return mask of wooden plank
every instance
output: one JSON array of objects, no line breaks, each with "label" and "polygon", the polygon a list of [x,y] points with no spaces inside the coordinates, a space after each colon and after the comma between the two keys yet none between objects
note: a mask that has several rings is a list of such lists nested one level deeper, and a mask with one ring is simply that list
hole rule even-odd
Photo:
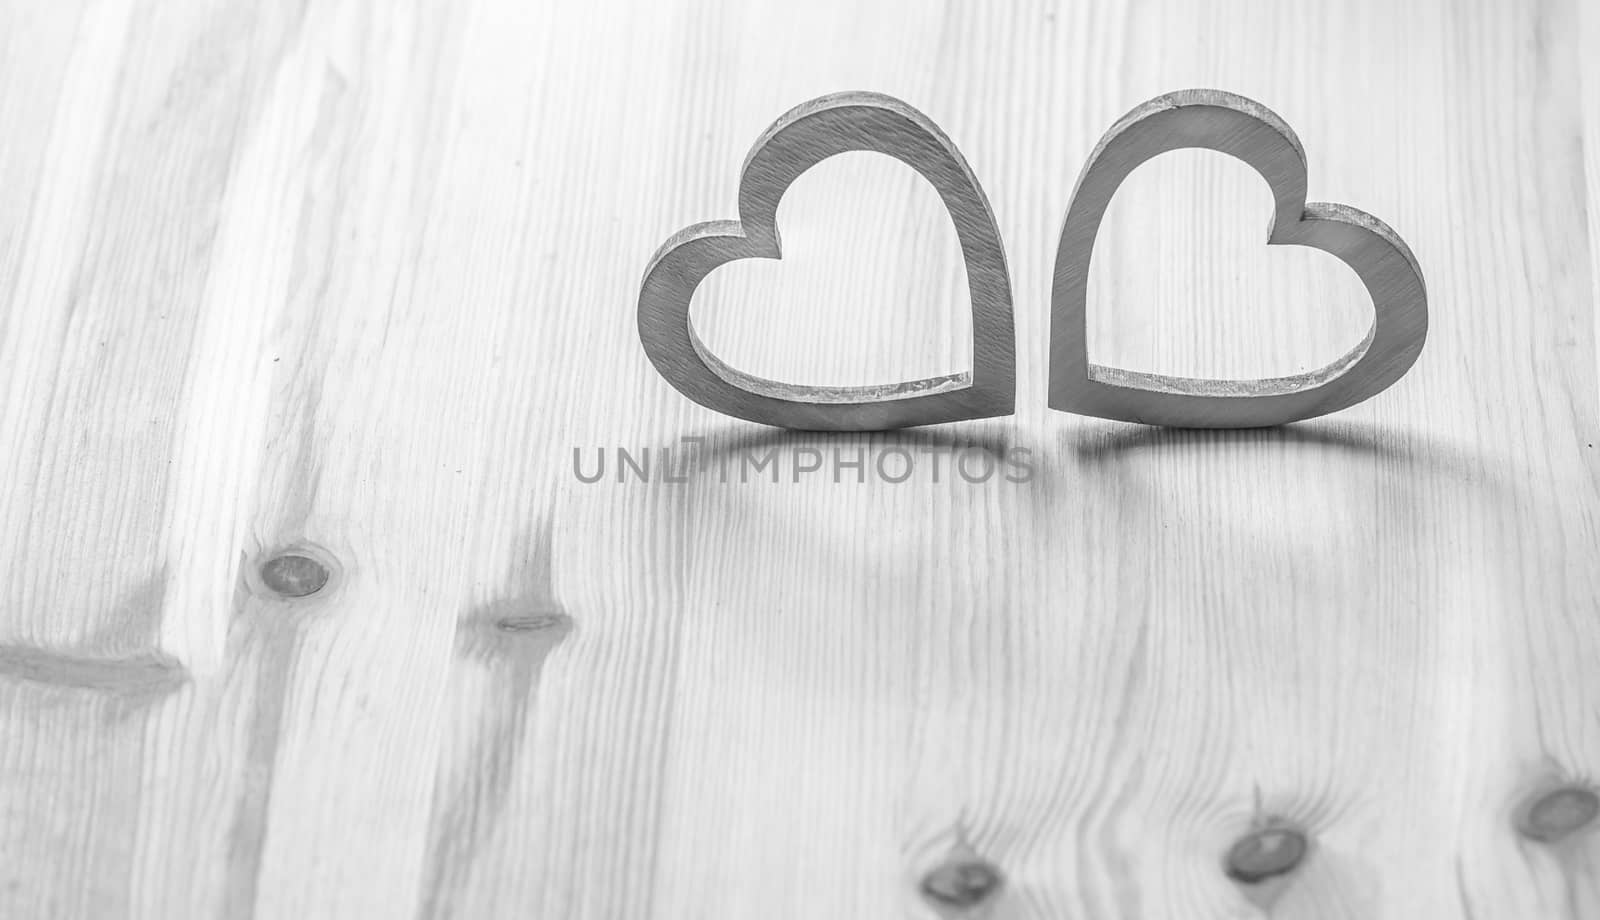
[{"label": "wooden plank", "polygon": [[[1600,834],[1541,840],[1568,798],[1529,809],[1546,792],[1591,781],[1600,763],[1600,465],[1596,313],[1600,155],[1594,12],[1576,0],[946,4],[684,0],[576,4],[92,0],[0,8],[0,565],[0,917],[935,917],[920,887],[978,899],[998,917],[1582,918],[1600,913]],[[1197,85],[1255,97],[1288,120],[1309,153],[1311,199],[1348,202],[1395,226],[1422,262],[1433,316],[1428,347],[1410,375],[1366,404],[1290,428],[1238,433],[1161,431],[1046,410],[1050,270],[1074,178],[1103,131],[1143,99]],[[763,128],[798,101],[849,88],[885,92],[924,110],[957,144],[993,203],[1017,301],[1017,415],[894,434],[785,435],[702,410],[660,380],[635,340],[639,277],[662,239],[689,222],[733,217],[740,161]],[[1351,347],[1371,317],[1360,283],[1321,252],[1263,245],[1272,196],[1248,167],[1215,154],[1179,153],[1137,170],[1113,199],[1091,268],[1088,350],[1096,363],[1188,376],[1270,376],[1315,368]],[[708,344],[741,370],[810,385],[861,385],[951,373],[971,363],[966,285],[950,221],[928,184],[889,158],[847,153],[800,177],[778,210],[786,257],[714,272],[694,306]],[[1269,819],[1303,830],[1311,849],[1292,876],[1247,886],[1223,871],[1230,846]],[[273,595],[258,573],[272,555],[296,547],[328,563],[330,587],[301,601]],[[1020,448],[1029,481],[966,480],[960,465]],[[619,448],[653,461],[650,481],[619,480]],[[663,448],[699,464],[681,483],[662,477]]]}]

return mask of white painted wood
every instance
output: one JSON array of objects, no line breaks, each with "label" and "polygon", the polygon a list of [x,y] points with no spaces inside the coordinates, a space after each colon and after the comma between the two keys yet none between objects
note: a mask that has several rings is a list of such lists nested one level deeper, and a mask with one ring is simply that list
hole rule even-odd
[{"label": "white painted wood", "polygon": [[[1519,836],[1531,797],[1600,772],[1600,495],[1595,293],[1593,13],[1576,0],[985,4],[693,2],[26,2],[0,4],[0,761],[0,917],[927,917],[920,879],[958,854],[999,868],[995,918],[1295,918],[1585,918],[1600,913],[1600,838],[1591,831],[1552,845]],[[1430,283],[1429,347],[1407,377],[1365,404],[1278,432],[1168,433],[1046,410],[1050,263],[1074,177],[1103,131],[1138,101],[1192,85],[1221,87],[1269,104],[1305,142],[1314,197],[1352,204],[1402,229]],[[696,407],[659,378],[637,345],[633,308],[650,253],[677,227],[734,209],[736,171],[753,137],[797,101],[852,88],[904,98],[955,138],[994,206],[1017,300],[1017,415],[893,435],[777,435]],[[703,335],[729,363],[773,379],[858,386],[970,367],[970,324],[954,232],[930,187],[888,158],[851,154],[800,178],[779,208],[783,263],[726,266],[706,282]],[[1319,254],[1259,246],[1272,200],[1251,172],[1219,155],[1172,154],[1132,174],[1107,213],[1089,289],[1089,352],[1097,363],[1198,377],[1297,373],[1358,338],[1369,314],[1359,283]],[[786,481],[802,451],[930,449],[907,482],[616,482],[615,449],[673,448],[688,434],[710,461],[775,446]],[[1311,853],[1295,875],[1247,892],[1223,873],[1229,847],[1266,817],[1305,828]],[[308,544],[337,562],[330,589],[290,604],[244,576],[274,551]],[[945,455],[966,443],[1031,450],[1032,481],[966,483]],[[580,483],[571,462],[604,446],[606,481]]]}]

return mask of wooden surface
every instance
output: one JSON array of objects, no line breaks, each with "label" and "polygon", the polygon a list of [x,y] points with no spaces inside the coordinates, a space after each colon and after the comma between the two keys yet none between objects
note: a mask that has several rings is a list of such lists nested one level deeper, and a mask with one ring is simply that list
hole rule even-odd
[{"label": "wooden surface", "polygon": [[[1406,0],[1092,3],[396,0],[10,0],[0,5],[0,917],[882,918],[928,916],[917,881],[951,852],[978,853],[1005,876],[990,915],[1003,918],[1592,918],[1600,916],[1600,834],[1539,843],[1514,829],[1528,795],[1600,775],[1600,404],[1595,265],[1600,256],[1600,10],[1584,0]],[[1280,431],[1165,432],[1046,411],[1049,269],[1072,181],[1102,132],[1139,100],[1197,85],[1258,98],[1294,126],[1310,156],[1310,195],[1376,213],[1405,236],[1426,271],[1432,301],[1429,345],[1411,374],[1367,404]],[[635,341],[637,283],[656,246],[689,222],[732,217],[741,158],[764,127],[796,102],[844,88],[891,93],[929,114],[961,148],[994,204],[1017,292],[1018,414],[897,435],[786,436],[704,411],[662,382]],[[1321,365],[1358,339],[1371,314],[1355,277],[1319,252],[1263,247],[1271,194],[1245,165],[1199,152],[1167,156],[1136,172],[1111,206],[1092,270],[1089,349],[1096,363],[1192,376],[1278,376]],[[748,372],[804,383],[851,385],[952,373],[970,359],[965,291],[953,232],[932,188],[892,159],[849,153],[803,175],[779,208],[786,259],[721,269],[696,300],[707,344]],[[969,443],[1033,451],[1033,481],[971,483],[924,465],[904,483],[786,479],[800,449],[945,449]],[[571,455],[673,445],[699,435],[708,458],[776,446],[786,482],[579,482]],[[1221,864],[1237,837],[1269,817],[1304,828],[1313,845],[1303,866],[1271,891],[1236,885]],[[327,559],[334,578],[320,594],[289,602],[263,590],[259,565],[292,546]]]}]

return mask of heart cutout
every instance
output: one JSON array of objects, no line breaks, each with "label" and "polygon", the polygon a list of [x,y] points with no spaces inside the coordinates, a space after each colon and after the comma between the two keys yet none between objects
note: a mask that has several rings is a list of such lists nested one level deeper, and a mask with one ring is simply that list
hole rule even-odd
[{"label": "heart cutout", "polygon": [[[782,428],[833,431],[882,430],[1012,414],[1015,400],[1015,336],[1009,276],[1000,237],[989,203],[972,171],[953,144],[925,115],[899,100],[879,94],[852,92],[826,96],[800,105],[777,120],[754,145],[743,166],[739,192],[739,220],[699,223],[675,234],[657,252],[644,275],[638,305],[638,330],[645,353],[665,379],[690,399],[724,414]],[[897,383],[850,387],[804,386],[761,378],[728,366],[699,340],[688,314],[694,290],[711,271],[729,262],[749,258],[782,258],[775,213],[785,191],[802,173],[828,157],[853,150],[887,154],[913,167],[935,187],[954,222],[965,264],[971,301],[973,343],[971,371]]]},{"label": "heart cutout", "polygon": [[[1392,385],[1414,364],[1424,345],[1428,323],[1425,285],[1416,259],[1402,239],[1379,219],[1343,204],[1306,203],[1307,171],[1303,148],[1291,128],[1264,106],[1239,96],[1215,90],[1187,90],[1148,101],[1118,121],[1102,139],[1080,175],[1058,245],[1052,293],[1050,408],[1084,415],[1164,426],[1199,428],[1266,427],[1331,413],[1363,401]],[[1358,274],[1373,299],[1376,319],[1363,342],[1329,365],[1304,374],[1253,380],[1229,380],[1164,376],[1090,364],[1087,353],[1086,306],[1090,262],[1097,232],[1116,189],[1135,168],[1161,153],[1188,148],[1212,149],[1248,162],[1269,183],[1276,205],[1268,243],[1312,246],[1339,257]]]}]

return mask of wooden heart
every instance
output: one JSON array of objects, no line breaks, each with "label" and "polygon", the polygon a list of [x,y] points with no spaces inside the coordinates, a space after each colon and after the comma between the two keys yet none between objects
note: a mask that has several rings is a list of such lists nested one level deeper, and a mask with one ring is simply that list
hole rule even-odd
[{"label": "wooden heart", "polygon": [[[1159,97],[1136,108],[1109,129],[1081,173],[1059,242],[1052,289],[1050,408],[1080,414],[1164,426],[1203,428],[1236,428],[1272,426],[1337,411],[1375,395],[1402,377],[1421,353],[1427,332],[1426,290],[1418,263],[1401,237],[1369,214],[1339,204],[1305,203],[1307,176],[1305,154],[1295,134],[1278,116],[1252,100],[1215,90],[1190,90]],[[1229,154],[1253,166],[1271,186],[1276,208],[1267,243],[1311,246],[1338,256],[1358,274],[1374,300],[1375,321],[1363,342],[1322,369],[1294,376],[1249,380],[1196,379],[1145,373],[1089,364],[1086,340],[1086,297],[1091,256],[1099,226],[1116,189],[1133,169],[1159,154],[1183,148],[1206,148]]]},{"label": "wooden heart", "polygon": [[[657,251],[643,279],[638,306],[638,329],[645,352],[664,378],[690,399],[724,414],[783,428],[838,431],[881,430],[1011,414],[1014,410],[1015,348],[1011,291],[1001,240],[988,202],[978,182],[954,145],[926,116],[900,101],[880,94],[853,92],[821,97],[789,111],[764,133],[745,160],[739,192],[739,220],[700,223],[677,233]],[[688,314],[694,289],[714,268],[744,258],[782,258],[775,213],[786,188],[810,167],[835,154],[857,150],[884,153],[912,166],[935,187],[953,218],[965,262],[972,310],[972,371],[898,383],[851,387],[802,386],[765,379],[739,371],[717,358],[697,337]]]}]

